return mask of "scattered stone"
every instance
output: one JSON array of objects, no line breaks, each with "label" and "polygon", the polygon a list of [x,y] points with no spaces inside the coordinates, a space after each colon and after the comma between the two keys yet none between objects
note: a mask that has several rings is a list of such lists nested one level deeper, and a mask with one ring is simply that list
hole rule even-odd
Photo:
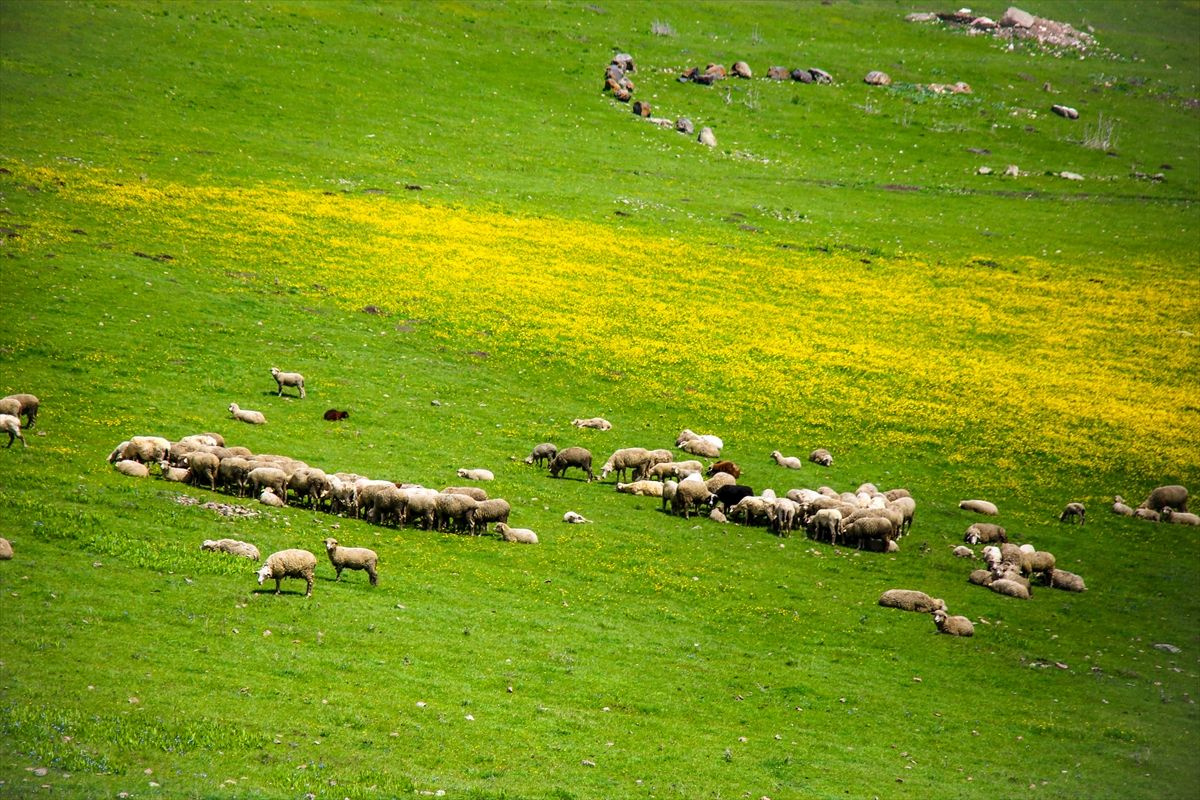
[{"label": "scattered stone", "polygon": [[1020,28],[1030,28],[1034,26],[1036,18],[1031,14],[1015,7],[1009,7],[1002,16],[999,21],[999,26],[1009,28],[1017,27]]},{"label": "scattered stone", "polygon": [[732,71],[735,76],[745,79],[749,79],[752,78],[752,72],[748,64],[744,61],[738,61],[733,64]]},{"label": "scattered stone", "polygon": [[970,25],[973,28],[981,30],[991,30],[998,27],[998,23],[990,18],[985,16],[980,16],[971,21]]},{"label": "scattered stone", "polygon": [[703,85],[712,85],[717,78],[714,74],[706,72],[704,73],[698,73],[691,78],[692,82]]},{"label": "scattered stone", "polygon": [[651,113],[651,107],[649,103],[640,100],[633,103],[632,109],[634,114],[641,117],[649,117]]},{"label": "scattered stone", "polygon": [[791,72],[786,67],[778,66],[770,66],[767,71],[767,76],[769,79],[779,81],[786,80],[791,76]]},{"label": "scattered stone", "polygon": [[717,143],[715,135],[711,128],[706,126],[701,129],[697,139],[700,143],[710,147],[716,147]]},{"label": "scattered stone", "polygon": [[1181,648],[1168,643],[1157,643],[1152,646],[1158,650],[1172,654],[1177,654],[1181,652]]},{"label": "scattered stone", "polygon": [[808,70],[815,82],[822,84],[829,84],[833,83],[833,77],[830,73],[818,68],[810,68]]},{"label": "scattered stone", "polygon": [[809,70],[797,68],[790,73],[793,80],[806,84],[813,83],[815,79]]},{"label": "scattered stone", "polygon": [[993,170],[987,166],[982,166],[977,169],[977,174],[982,175],[991,175]]},{"label": "scattered stone", "polygon": [[1077,173],[1068,171],[1063,171],[1059,173],[1058,172],[1058,176],[1064,179],[1075,181],[1080,181],[1084,180],[1083,176]]},{"label": "scattered stone", "polygon": [[636,72],[635,62],[632,56],[626,53],[619,53],[612,58],[612,64],[617,66],[625,72],[630,73]]},{"label": "scattered stone", "polygon": [[1007,177],[1020,177],[1020,171],[1018,165],[1011,164],[1006,167],[1004,174]]},{"label": "scattered stone", "polygon": [[986,148],[967,148],[967,152],[978,155],[990,155],[991,151]]},{"label": "scattered stone", "polygon": [[723,65],[709,63],[705,69],[705,75],[711,75],[716,80],[721,80],[727,78],[727,71]]},{"label": "scattered stone", "polygon": [[1056,104],[1051,107],[1052,112],[1067,119],[1074,120],[1079,118],[1079,112],[1074,108],[1058,104]]},{"label": "scattered stone", "polygon": [[675,129],[679,132],[690,135],[694,132],[694,126],[691,120],[685,117],[679,117],[675,123]]},{"label": "scattered stone", "polygon": [[936,22],[940,20],[937,14],[932,12],[916,12],[908,14],[904,19],[909,22],[916,23]]},{"label": "scattered stone", "polygon": [[878,70],[874,70],[867,73],[863,81],[869,85],[882,86],[889,86],[893,81],[887,73]]}]

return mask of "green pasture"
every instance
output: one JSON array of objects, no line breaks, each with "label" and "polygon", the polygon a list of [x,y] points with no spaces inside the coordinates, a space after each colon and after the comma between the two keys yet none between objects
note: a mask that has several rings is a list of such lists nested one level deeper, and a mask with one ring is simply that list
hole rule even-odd
[{"label": "green pasture", "polygon": [[[1027,10],[1093,31],[1099,48],[1083,57],[903,21],[918,5],[888,2],[30,2],[0,0],[0,392],[34,392],[43,404],[27,448],[0,449],[0,532],[17,554],[0,567],[0,797],[265,798],[1191,798],[1200,793],[1198,548],[1195,530],[1114,516],[1114,493],[1136,503],[1158,483],[1200,484],[1200,404],[1200,382],[1200,3],[1044,2]],[[1042,315],[1037,280],[1061,279],[1087,308],[1129,307],[1111,333],[1123,352],[1078,353],[1067,330],[1033,342],[981,324],[950,344],[1022,364],[1035,351],[1073,375],[1104,375],[1126,365],[1174,393],[1146,393],[1147,428],[1105,435],[1117,445],[1083,469],[1071,453],[1012,447],[1020,433],[993,419],[983,442],[970,429],[846,428],[876,402],[881,420],[904,396],[904,375],[836,371],[858,398],[794,373],[813,410],[790,417],[772,384],[729,419],[693,399],[721,394],[720,381],[658,393],[629,385],[639,366],[619,349],[579,353],[574,332],[523,342],[492,333],[501,317],[448,309],[422,290],[423,262],[372,255],[370,222],[287,219],[300,229],[239,229],[240,212],[288,215],[264,197],[337,199],[370,199],[374,221],[419,207],[598,231],[627,247],[675,241],[771,271],[769,251],[859,263],[853,281],[901,274],[921,297],[972,300],[970,270],[1013,270],[1034,287],[988,303],[1001,315]],[[589,447],[599,463],[617,446],[669,447],[682,427],[720,434],[753,488],[908,486],[919,510],[899,553],[884,556],[661,512],[658,502],[521,463],[539,441]],[[434,486],[457,485],[456,467],[492,468],[488,491],[513,503],[512,524],[538,531],[539,545],[389,527],[117,474],[104,459],[119,442],[139,433],[176,438],[205,431],[323,468]],[[973,565],[950,554],[973,518],[956,503],[985,490],[1015,540],[1032,542],[1088,581],[1083,595],[1041,588],[1022,602],[967,584]],[[280,596],[256,586],[253,563],[199,551],[200,541],[230,536],[270,551],[302,546],[320,557],[313,597],[289,580]],[[617,51],[636,57],[636,98],[715,130],[716,149],[642,120],[601,91],[604,67]],[[412,276],[403,302],[382,290],[377,310],[315,285],[334,252],[384,276]],[[937,636],[931,618],[876,606],[879,593],[894,586],[925,590],[976,622],[973,639]],[[851,331],[877,328],[832,280],[779,297],[769,311],[784,318],[815,296]],[[338,584],[320,545],[327,535],[380,553],[380,586],[351,571]],[[756,78],[707,87],[675,81],[685,67],[745,59]],[[775,448],[802,456],[820,444],[834,451],[835,466],[787,472],[766,457]],[[765,80],[770,65],[823,67],[837,78],[831,87]],[[704,284],[712,306],[764,314],[760,298]],[[276,397],[270,366],[306,373],[308,399]],[[1162,443],[1161,466],[1121,457],[1144,434]],[[154,192],[204,199],[176,219],[153,206]],[[655,275],[683,286],[705,263],[662,263]],[[229,402],[264,411],[270,423],[254,428],[229,419]],[[687,328],[628,335],[702,347]],[[963,80],[971,95],[933,96],[916,85]],[[256,516],[226,516],[178,497],[251,507]],[[609,433],[575,429],[570,419],[599,414],[615,424]],[[1089,507],[1083,528],[1057,522],[1071,500]],[[1102,116],[1113,136],[1107,148],[1084,146]],[[220,211],[224,190],[246,190],[246,205]],[[118,187],[143,201],[116,205],[98,187]],[[1099,382],[1079,391],[1102,407],[1112,389]],[[866,87],[869,69],[889,71],[893,87]],[[730,385],[755,386],[743,365],[729,365]],[[1077,122],[1050,114],[1053,102],[1079,108]],[[349,421],[323,422],[325,408],[350,409]],[[612,286],[640,279],[611,264]],[[537,321],[538,307],[512,307],[511,316]],[[564,525],[567,509],[594,522]]]}]

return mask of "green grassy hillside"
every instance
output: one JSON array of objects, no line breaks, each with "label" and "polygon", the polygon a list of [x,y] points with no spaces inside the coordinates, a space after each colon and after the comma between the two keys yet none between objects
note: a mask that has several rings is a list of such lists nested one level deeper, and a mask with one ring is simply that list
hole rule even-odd
[{"label": "green grassy hillside", "polygon": [[[61,796],[597,798],[604,797],[1195,797],[1199,677],[1195,530],[1110,515],[1114,493],[1136,502],[1159,483],[1200,487],[1200,237],[1200,5],[1048,2],[1028,10],[1093,32],[1099,46],[1085,58],[904,21],[911,3],[564,3],[0,2],[0,393],[35,392],[43,404],[27,448],[0,449],[0,533],[16,551],[0,568],[0,797]],[[918,502],[915,525],[890,556],[661,513],[658,502],[521,463],[539,441],[591,448],[598,466],[618,446],[670,447],[682,427],[720,434],[754,489],[908,487]],[[457,467],[485,467],[539,545],[375,525],[296,507],[275,510],[196,487],[118,475],[104,459],[125,438],[204,432],[324,468],[437,487],[460,484]],[[950,554],[974,518],[956,505],[972,495],[996,501],[1012,540],[1032,542],[1088,581],[1083,595],[1036,587],[1031,601],[1012,600],[966,582],[974,565]],[[256,585],[251,562],[199,551],[200,541],[229,536],[270,551],[301,546],[320,556],[312,598],[293,580],[279,596]],[[643,120],[601,90],[604,67],[617,51],[636,57],[635,98],[715,130],[716,149]],[[922,588],[976,622],[973,639],[937,636],[930,618],[876,606],[891,587]],[[351,571],[338,583],[321,549],[326,536],[379,551],[380,586]],[[706,86],[675,81],[684,68],[745,59],[756,77]],[[836,77],[828,87],[766,80],[769,65],[823,67]],[[823,445],[835,465],[786,471],[767,456],[774,448],[801,457]],[[271,365],[306,374],[308,398],[276,397]],[[229,402],[265,412],[265,427],[230,420]],[[1088,505],[1083,529],[1057,522],[1066,501]],[[917,85],[961,80],[973,93],[935,96]],[[226,516],[186,499],[248,506],[256,516]],[[571,419],[606,416],[613,431],[577,430]],[[1114,135],[1103,150],[1085,146],[1103,119]],[[871,68],[889,72],[891,88],[861,83]],[[1080,109],[1075,122],[1051,114],[1054,102]],[[325,423],[325,408],[349,409],[349,421]],[[567,509],[594,521],[566,526]]]}]

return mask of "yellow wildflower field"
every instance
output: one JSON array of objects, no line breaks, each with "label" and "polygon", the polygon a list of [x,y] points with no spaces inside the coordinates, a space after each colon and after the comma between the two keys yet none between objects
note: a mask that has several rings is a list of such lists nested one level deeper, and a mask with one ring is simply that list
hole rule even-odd
[{"label": "yellow wildflower field", "polygon": [[1086,265],[1060,265],[1033,258],[999,267],[982,256],[961,264],[792,249],[702,229],[689,241],[578,221],[517,216],[493,209],[452,207],[405,197],[339,194],[270,187],[248,189],[119,182],[106,173],[35,171],[26,177],[52,184],[73,202],[113,210],[128,230],[169,231],[188,258],[259,275],[302,294],[317,292],[348,310],[373,305],[398,316],[429,320],[442,337],[467,344],[487,331],[488,350],[512,363],[611,378],[605,409],[648,401],[663,403],[701,424],[754,426],[784,444],[871,443],[883,447],[953,443],[952,461],[973,460],[1000,468],[1047,458],[1085,470],[1129,468],[1151,474],[1195,475],[1200,464],[1200,391],[1196,337],[1200,316],[1195,280],[1176,264],[1099,265],[1093,278]]}]

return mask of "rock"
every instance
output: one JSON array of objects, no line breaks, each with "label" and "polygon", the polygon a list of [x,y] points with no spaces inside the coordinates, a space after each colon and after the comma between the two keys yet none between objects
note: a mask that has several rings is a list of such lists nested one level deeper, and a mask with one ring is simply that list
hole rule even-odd
[{"label": "rock", "polygon": [[679,132],[690,135],[694,132],[694,126],[691,120],[685,117],[680,117],[675,122],[675,129]]},{"label": "rock", "polygon": [[972,94],[973,91],[970,85],[960,80],[949,87],[949,92],[956,94]]},{"label": "rock", "polygon": [[752,72],[748,64],[744,61],[736,61],[732,67],[732,71],[735,76],[746,79],[752,78]]},{"label": "rock", "polygon": [[1080,174],[1068,171],[1063,171],[1059,173],[1058,172],[1058,176],[1064,179],[1075,181],[1081,181],[1085,178]]},{"label": "rock", "polygon": [[977,169],[977,174],[982,175],[991,175],[993,170],[987,166],[982,166]]},{"label": "rock", "polygon": [[793,80],[808,84],[814,82],[814,77],[808,70],[796,68],[798,69],[792,70],[790,74]]},{"label": "rock", "polygon": [[714,74],[705,72],[706,73],[698,73],[692,78],[692,82],[704,85],[711,85],[717,78]]},{"label": "rock", "polygon": [[613,57],[611,63],[617,66],[625,72],[631,73],[636,71],[634,60],[630,54],[624,53],[619,53]]},{"label": "rock", "polygon": [[1165,643],[1157,643],[1152,646],[1158,650],[1172,654],[1177,654],[1181,652],[1180,648],[1171,644]]},{"label": "rock", "polygon": [[938,21],[939,17],[936,13],[928,12],[915,12],[908,14],[905,18],[906,21],[916,23],[933,22]]},{"label": "rock", "polygon": [[1006,27],[1031,28],[1035,23],[1036,18],[1031,14],[1015,7],[1009,7],[1001,18],[998,23],[1000,27]]},{"label": "rock", "polygon": [[717,143],[715,135],[710,127],[705,126],[701,129],[697,139],[700,143],[710,147],[716,147]]},{"label": "rock", "polygon": [[618,82],[622,81],[625,77],[625,73],[623,69],[614,63],[609,65],[606,69],[605,74],[606,80]]},{"label": "rock", "polygon": [[649,103],[640,100],[633,103],[632,109],[634,114],[643,117],[649,117],[651,113],[651,107]]},{"label": "rock", "polygon": [[971,27],[982,30],[988,30],[995,29],[998,25],[998,23],[990,18],[985,16],[980,16],[971,21]]},{"label": "rock", "polygon": [[833,78],[831,74],[819,68],[809,68],[809,72],[813,78],[815,82],[823,84],[830,84],[833,82]]},{"label": "rock", "polygon": [[1007,177],[1020,177],[1020,171],[1018,166],[1014,164],[1011,164],[1006,167],[1004,174]]},{"label": "rock", "polygon": [[727,78],[727,72],[724,66],[719,64],[708,64],[705,69],[705,74],[712,75],[714,79],[719,80]]},{"label": "rock", "polygon": [[650,116],[647,121],[663,129],[670,129],[674,127],[674,122],[669,119]]},{"label": "rock", "polygon": [[1051,107],[1052,112],[1067,119],[1073,120],[1078,119],[1079,115],[1078,111],[1074,108],[1063,105],[1056,104]]},{"label": "rock", "polygon": [[619,88],[613,92],[614,97],[621,102],[629,102],[631,99],[631,95],[630,91],[624,88]]},{"label": "rock", "polygon": [[779,66],[770,66],[767,71],[767,77],[772,80],[780,81],[788,79],[791,75],[790,71],[785,67]]},{"label": "rock", "polygon": [[679,82],[687,82],[693,80],[700,72],[699,67],[691,67],[684,71],[678,78]]},{"label": "rock", "polygon": [[867,73],[863,81],[869,85],[882,86],[889,86],[893,81],[887,73],[878,70],[874,70]]}]

